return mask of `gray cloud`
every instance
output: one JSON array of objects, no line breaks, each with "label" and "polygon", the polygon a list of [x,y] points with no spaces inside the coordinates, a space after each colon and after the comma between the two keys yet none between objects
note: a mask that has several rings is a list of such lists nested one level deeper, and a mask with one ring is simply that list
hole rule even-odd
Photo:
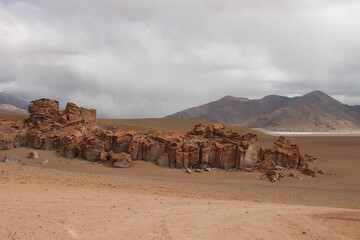
[{"label": "gray cloud", "polygon": [[29,100],[42,97],[57,98],[65,105],[68,100],[87,107],[97,108],[100,115],[108,117],[130,118],[135,117],[159,117],[229,95],[256,98],[271,94],[296,95],[319,89],[348,104],[360,104],[360,62],[359,1],[311,0],[291,1],[280,0],[266,1],[235,0],[221,1],[166,1],[72,0],[52,1],[44,0],[0,1],[0,89],[15,93]]}]

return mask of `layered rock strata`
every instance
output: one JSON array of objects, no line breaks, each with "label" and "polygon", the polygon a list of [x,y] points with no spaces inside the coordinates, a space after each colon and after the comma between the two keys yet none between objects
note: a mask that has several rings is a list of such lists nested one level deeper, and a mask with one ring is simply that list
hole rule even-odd
[{"label": "layered rock strata", "polygon": [[41,99],[32,102],[29,108],[30,117],[22,122],[16,122],[0,121],[0,149],[9,149],[24,146],[36,149],[53,150],[58,150],[60,154],[68,158],[80,157],[90,161],[113,161],[117,167],[130,166],[131,160],[142,160],[152,162],[164,167],[206,169],[206,168],[243,169],[256,168],[260,170],[273,170],[274,166],[296,169],[306,172],[309,160],[312,160],[310,156],[301,154],[297,145],[281,136],[272,148],[257,147],[257,135],[252,133],[241,135],[225,128],[223,124],[196,125],[192,131],[186,132],[167,132],[154,130],[138,131],[118,131],[101,128],[96,118],[96,110],[79,107],[72,103],[68,103],[64,111],[59,111],[59,103],[55,100]]}]

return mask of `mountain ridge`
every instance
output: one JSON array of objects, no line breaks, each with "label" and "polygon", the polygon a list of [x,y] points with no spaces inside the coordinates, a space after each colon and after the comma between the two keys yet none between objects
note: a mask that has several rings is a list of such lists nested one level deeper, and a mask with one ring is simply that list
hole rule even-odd
[{"label": "mountain ridge", "polygon": [[262,128],[272,130],[309,130],[313,131],[326,130],[347,130],[360,129],[360,106],[350,106],[343,104],[322,91],[317,90],[301,96],[290,97],[275,95],[269,95],[259,99],[250,99],[238,98],[230,96],[226,96],[216,101],[181,111],[177,113],[167,116],[167,118],[182,118],[193,119],[217,122],[252,128]]}]

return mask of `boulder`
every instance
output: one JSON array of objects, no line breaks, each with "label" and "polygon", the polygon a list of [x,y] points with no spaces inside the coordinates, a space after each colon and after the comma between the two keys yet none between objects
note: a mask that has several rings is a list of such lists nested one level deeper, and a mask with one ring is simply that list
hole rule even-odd
[{"label": "boulder", "polygon": [[124,152],[118,153],[109,152],[108,155],[110,160],[112,161],[116,161],[126,159],[128,159],[130,162],[131,160],[132,159],[130,154]]},{"label": "boulder", "polygon": [[114,153],[110,152],[109,155],[111,161],[114,161],[113,164],[114,167],[123,168],[127,168],[131,166],[132,158],[131,160],[131,155],[123,152],[121,153]]},{"label": "boulder", "polygon": [[38,153],[35,151],[33,151],[28,154],[28,159],[35,159],[35,160],[39,158]]},{"label": "boulder", "polygon": [[113,165],[114,167],[121,168],[129,168],[131,165],[129,161],[125,159],[123,160],[114,162]]},{"label": "boulder", "polygon": [[4,162],[10,164],[15,164],[19,163],[20,160],[19,157],[15,156],[9,156],[11,157],[6,157]]}]

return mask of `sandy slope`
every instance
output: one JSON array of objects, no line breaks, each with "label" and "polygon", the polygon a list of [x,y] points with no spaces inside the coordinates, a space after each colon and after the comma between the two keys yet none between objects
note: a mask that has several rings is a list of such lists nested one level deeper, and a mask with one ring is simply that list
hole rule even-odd
[{"label": "sandy slope", "polygon": [[[20,164],[11,165],[0,162],[0,239],[291,239],[360,239],[360,211],[360,175],[356,174],[360,167],[358,143],[360,138],[297,138],[296,139],[304,151],[318,154],[320,158],[316,164],[326,171],[335,170],[336,175],[326,175],[315,179],[304,177],[302,181],[289,178],[276,184],[256,179],[259,173],[251,173],[218,171],[189,175],[180,170],[166,169],[159,168],[149,163],[135,162],[131,169],[114,169],[101,165],[75,159],[71,160],[59,157],[53,152],[39,151],[40,160],[27,160],[25,156],[31,149],[19,149],[0,152],[0,160],[5,155],[18,155],[22,160]],[[45,158],[50,159],[47,165],[40,165]]]}]

